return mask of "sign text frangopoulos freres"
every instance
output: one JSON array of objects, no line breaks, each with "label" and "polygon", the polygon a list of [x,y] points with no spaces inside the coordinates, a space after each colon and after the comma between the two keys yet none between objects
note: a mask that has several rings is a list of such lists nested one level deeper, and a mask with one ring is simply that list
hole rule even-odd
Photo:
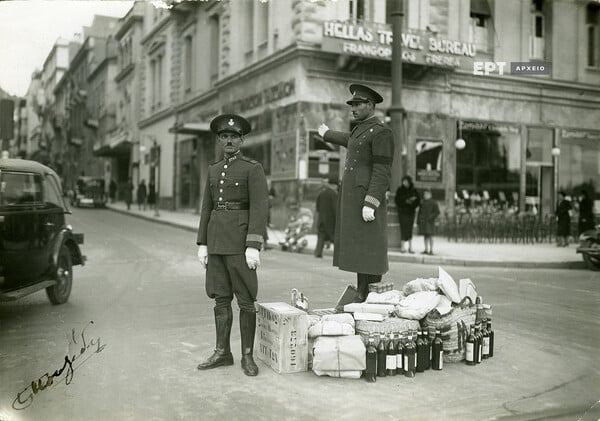
[{"label": "sign text frangopoulos freres", "polygon": [[[390,60],[392,56],[392,34],[391,25],[373,24],[371,26],[332,21],[323,22],[323,30],[322,49],[326,51]],[[402,61],[411,63],[456,68],[472,69],[473,59],[476,55],[476,48],[474,44],[454,41],[432,36],[428,32],[412,30],[402,34]]]}]

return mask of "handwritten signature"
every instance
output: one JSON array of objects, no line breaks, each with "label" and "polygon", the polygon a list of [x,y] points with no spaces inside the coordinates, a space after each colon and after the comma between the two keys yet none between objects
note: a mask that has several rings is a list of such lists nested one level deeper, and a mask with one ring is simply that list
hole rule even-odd
[{"label": "handwritten signature", "polygon": [[[91,320],[81,332],[81,347],[78,354],[70,356],[66,354],[62,367],[51,374],[47,373],[44,374],[36,380],[32,381],[25,389],[18,393],[11,406],[16,410],[23,410],[30,406],[33,402],[35,395],[53,385],[58,383],[62,380],[56,382],[54,381],[64,373],[63,379],[67,385],[72,381],[75,369],[82,365],[89,358],[95,354],[100,352],[104,349],[106,345],[101,343],[100,336],[96,339],[91,339],[88,344],[85,337],[85,331],[90,324],[95,324]],[[91,354],[76,367],[74,367],[74,362],[82,357],[88,349],[95,347],[94,353]],[[75,329],[72,329],[70,339],[74,344],[79,345],[76,338]]]}]

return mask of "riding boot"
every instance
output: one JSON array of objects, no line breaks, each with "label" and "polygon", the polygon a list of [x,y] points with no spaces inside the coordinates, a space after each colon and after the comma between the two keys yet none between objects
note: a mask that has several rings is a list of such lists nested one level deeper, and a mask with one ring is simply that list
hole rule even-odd
[{"label": "riding boot", "polygon": [[357,288],[358,294],[356,302],[361,303],[365,301],[368,295],[369,289],[369,283],[367,277],[367,275],[363,274],[357,274]]},{"label": "riding boot", "polygon": [[256,312],[249,312],[240,310],[239,317],[240,325],[242,358],[241,361],[242,369],[247,376],[256,376],[259,370],[253,359],[253,352],[256,324]]},{"label": "riding boot", "polygon": [[216,333],[216,348],[213,354],[208,359],[197,366],[198,370],[203,370],[215,368],[221,366],[234,365],[233,356],[230,349],[230,335],[233,318],[232,308],[230,307],[215,307],[214,309]]}]

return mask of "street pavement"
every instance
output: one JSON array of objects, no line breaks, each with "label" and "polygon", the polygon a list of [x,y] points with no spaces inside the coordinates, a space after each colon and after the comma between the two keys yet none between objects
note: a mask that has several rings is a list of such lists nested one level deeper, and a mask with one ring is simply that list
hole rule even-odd
[{"label": "street pavement", "polygon": [[[568,247],[557,247],[552,243],[521,244],[505,243],[475,243],[453,242],[438,236],[434,238],[434,256],[425,256],[420,254],[424,249],[422,236],[415,235],[413,239],[413,246],[415,254],[402,253],[397,249],[389,249],[389,260],[404,262],[466,266],[476,266],[520,268],[584,268],[581,255],[576,253],[577,244],[572,244]],[[184,211],[176,212],[160,210],[158,215],[151,209],[141,210],[134,203],[128,211],[124,202],[108,203],[109,209],[159,223],[165,224],[196,232],[199,221],[199,216],[191,211]],[[285,240],[285,234],[282,230],[269,229],[269,244],[273,247],[279,247],[279,242]],[[308,243],[304,252],[313,253],[318,238],[314,234],[305,236]],[[326,254],[332,255],[332,249],[330,249]]]},{"label": "street pavement", "polygon": [[[236,365],[203,372],[196,370],[196,364],[212,352],[214,345],[213,303],[204,292],[204,274],[196,258],[195,233],[106,210],[78,209],[68,219],[76,231],[85,233],[84,253],[88,258],[87,266],[75,268],[73,290],[68,304],[52,306],[42,291],[0,307],[0,420],[474,420],[514,419],[519,420],[595,420],[599,419],[600,362],[597,356],[600,343],[600,274],[588,270],[445,266],[454,279],[471,278],[486,302],[492,305],[496,341],[494,357],[475,367],[447,363],[441,372],[428,371],[413,378],[398,376],[378,379],[373,385],[363,381],[317,377],[311,372],[279,375],[258,360],[259,377],[247,378],[240,369],[240,342],[236,307],[231,341]],[[309,254],[298,254],[272,250],[261,253],[262,264],[259,273],[259,302],[288,302],[291,288],[300,288],[308,297],[311,308],[332,307],[346,284],[355,283],[352,275],[332,267],[330,255],[318,260]],[[384,279],[400,287],[411,279],[437,276],[437,265],[393,261]],[[52,386],[33,394],[30,382],[64,368]],[[71,373],[64,359],[67,355],[77,356]],[[25,408],[17,411],[12,406],[19,393]]]}]

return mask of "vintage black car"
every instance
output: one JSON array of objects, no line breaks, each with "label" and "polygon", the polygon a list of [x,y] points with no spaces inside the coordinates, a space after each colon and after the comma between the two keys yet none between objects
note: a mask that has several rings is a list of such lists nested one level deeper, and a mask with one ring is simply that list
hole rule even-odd
[{"label": "vintage black car", "polygon": [[76,186],[76,190],[71,199],[71,205],[77,207],[83,207],[87,206],[92,207],[104,207],[106,204],[105,187],[105,183],[104,179],[87,176],[81,176],[77,179]]},{"label": "vintage black car", "polygon": [[74,265],[83,265],[86,258],[82,255],[79,245],[83,243],[83,234],[75,234],[71,226],[66,224],[64,215],[71,213],[63,197],[58,176],[53,170],[37,162],[17,159],[0,159],[0,301],[10,301],[45,288],[49,299],[54,304],[61,304],[67,301],[71,291]]}]

